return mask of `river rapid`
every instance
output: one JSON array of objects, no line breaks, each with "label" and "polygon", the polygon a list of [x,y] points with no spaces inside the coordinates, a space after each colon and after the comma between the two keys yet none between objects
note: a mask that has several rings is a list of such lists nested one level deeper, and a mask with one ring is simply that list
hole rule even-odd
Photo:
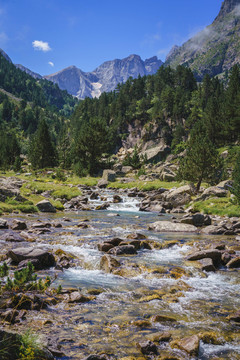
[{"label": "river rapid", "polygon": [[[228,320],[228,315],[240,309],[240,291],[239,270],[220,269],[216,272],[203,273],[195,262],[185,261],[187,255],[197,249],[205,248],[212,244],[224,244],[229,247],[236,245],[235,237],[177,233],[159,233],[148,230],[148,225],[158,220],[171,220],[171,215],[167,214],[160,217],[155,213],[138,212],[138,199],[123,196],[123,203],[112,204],[106,211],[85,211],[24,216],[15,216],[33,223],[38,219],[52,222],[60,221],[64,226],[38,236],[36,245],[55,252],[60,249],[76,258],[75,266],[60,270],[51,269],[47,272],[54,280],[51,286],[56,288],[61,284],[63,291],[79,290],[83,294],[93,294],[92,301],[80,304],[64,302],[59,303],[39,312],[30,311],[24,324],[15,325],[16,328],[27,327],[47,338],[54,338],[61,345],[61,349],[66,355],[63,359],[83,359],[91,354],[105,353],[118,359],[133,357],[137,359],[144,359],[138,344],[152,338],[161,332],[170,334],[172,340],[158,342],[158,359],[202,359],[240,359],[240,326]],[[117,237],[124,239],[131,233],[140,233],[156,243],[163,244],[162,248],[146,249],[139,250],[136,255],[120,256],[116,257],[121,263],[121,269],[118,274],[106,273],[100,269],[100,261],[104,253],[98,250],[98,243]],[[203,334],[207,332],[215,334],[217,341],[208,340],[200,341],[199,353],[197,357],[188,354],[182,350],[175,348],[171,341],[194,335]],[[110,202],[114,193],[106,190],[104,194]],[[86,219],[87,228],[78,228],[78,223]],[[156,315],[162,315],[161,321],[156,321]],[[46,271],[40,273],[45,275]]]}]

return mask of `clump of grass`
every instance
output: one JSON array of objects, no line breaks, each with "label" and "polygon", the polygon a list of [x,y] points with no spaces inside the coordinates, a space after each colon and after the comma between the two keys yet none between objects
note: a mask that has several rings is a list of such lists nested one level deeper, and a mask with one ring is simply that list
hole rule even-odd
[{"label": "clump of grass", "polygon": [[12,333],[6,333],[3,337],[0,342],[0,356],[1,360],[37,360],[46,359],[40,339],[37,335],[33,334],[30,329],[22,334]]},{"label": "clump of grass", "polygon": [[16,210],[17,210],[24,213],[33,213],[38,212],[38,210],[36,206],[32,205],[27,202],[26,204],[25,202],[23,203],[12,204],[6,203],[0,203],[0,213],[11,213]]},{"label": "clump of grass", "polygon": [[113,182],[109,184],[109,187],[115,188],[130,189],[135,187],[139,189],[139,190],[146,191],[156,190],[160,188],[163,188],[170,189],[174,187],[180,187],[182,184],[179,182],[169,182],[157,180],[149,181],[143,181],[135,180],[137,181],[129,182],[130,183]]},{"label": "clump of grass", "polygon": [[234,217],[239,217],[240,215],[240,208],[236,203],[235,205],[234,200],[228,197],[223,197],[225,198],[211,198],[204,201],[199,201],[194,203],[193,206],[193,210],[197,212],[202,212],[206,214],[223,216]]}]

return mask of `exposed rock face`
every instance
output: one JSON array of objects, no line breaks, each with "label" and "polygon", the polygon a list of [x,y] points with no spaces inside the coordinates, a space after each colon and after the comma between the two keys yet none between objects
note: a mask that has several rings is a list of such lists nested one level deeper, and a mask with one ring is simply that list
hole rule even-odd
[{"label": "exposed rock face", "polygon": [[82,99],[86,97],[99,97],[102,92],[107,92],[115,90],[117,84],[126,82],[129,77],[137,78],[139,74],[140,76],[154,74],[163,63],[156,56],[144,61],[137,55],[131,55],[123,59],[117,59],[105,62],[92,72],[84,72],[74,66],[71,66],[56,73],[51,75],[45,76],[46,79],[58,84],[61,90],[67,90],[70,94]]},{"label": "exposed rock face", "polygon": [[20,64],[15,64],[16,67],[25,72],[31,76],[36,79],[42,79],[42,76],[39,74],[32,71],[24,66]]},{"label": "exposed rock face", "polygon": [[239,63],[240,59],[239,34],[240,28],[240,0],[225,0],[222,4],[219,14],[211,25],[207,27],[179,47],[174,47],[168,55],[166,59],[166,64],[175,67],[178,65],[185,65],[190,67],[199,81],[200,81],[207,72],[211,77],[222,73],[230,69],[235,64]]}]

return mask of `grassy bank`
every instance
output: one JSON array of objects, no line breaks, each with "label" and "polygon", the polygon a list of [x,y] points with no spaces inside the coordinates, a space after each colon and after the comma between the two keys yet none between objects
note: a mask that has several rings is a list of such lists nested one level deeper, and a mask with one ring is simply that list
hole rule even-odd
[{"label": "grassy bank", "polygon": [[194,203],[193,206],[194,211],[199,212],[200,212],[211,215],[215,215],[233,217],[240,217],[240,206],[235,203],[230,197],[225,197],[221,198],[211,198],[204,201],[199,201]]}]

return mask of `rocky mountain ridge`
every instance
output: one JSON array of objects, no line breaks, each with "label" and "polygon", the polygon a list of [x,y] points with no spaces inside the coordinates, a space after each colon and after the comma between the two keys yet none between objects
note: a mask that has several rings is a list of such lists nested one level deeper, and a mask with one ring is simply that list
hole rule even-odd
[{"label": "rocky mountain ridge", "polygon": [[240,62],[240,41],[239,37],[240,27],[240,0],[225,0],[222,4],[220,11],[213,23],[205,28],[190,39],[181,46],[174,46],[168,55],[165,64],[175,68],[178,65],[184,65],[190,67],[199,82],[207,72],[211,76],[222,75],[233,67],[232,66]]},{"label": "rocky mountain ridge", "polygon": [[104,62],[92,72],[84,72],[75,66],[71,66],[56,73],[43,77],[58,84],[62,90],[66,90],[71,94],[81,99],[88,97],[99,97],[102,92],[108,92],[116,89],[117,84],[126,82],[129,77],[135,78],[139,76],[154,74],[162,64],[164,63],[155,56],[144,61],[143,61],[139,55],[131,55],[123,59],[117,59]]}]

